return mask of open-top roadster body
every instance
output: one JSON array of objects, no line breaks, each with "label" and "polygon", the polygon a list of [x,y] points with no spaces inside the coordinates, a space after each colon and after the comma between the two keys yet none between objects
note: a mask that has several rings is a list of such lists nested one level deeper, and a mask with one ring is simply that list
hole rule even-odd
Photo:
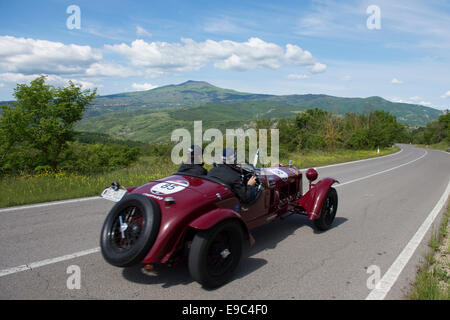
[{"label": "open-top roadster body", "polygon": [[303,214],[315,222],[316,227],[321,230],[326,230],[331,226],[335,216],[338,202],[336,190],[331,186],[338,181],[331,178],[325,178],[313,184],[317,177],[317,170],[311,169],[305,172],[309,182],[309,189],[304,195],[302,188],[302,172],[293,166],[278,165],[270,168],[257,169],[251,166],[242,166],[244,182],[252,175],[257,175],[257,194],[254,201],[248,204],[241,203],[227,185],[211,177],[176,173],[168,177],[153,181],[141,186],[123,189],[116,183],[102,193],[103,197],[117,202],[108,214],[103,226],[100,239],[101,250],[106,262],[119,267],[127,267],[140,263],[149,264],[162,263],[171,264],[187,260],[190,273],[193,278],[206,287],[214,287],[221,286],[231,278],[240,260],[244,241],[247,239],[251,245],[255,243],[250,230],[276,219],[294,214]]}]

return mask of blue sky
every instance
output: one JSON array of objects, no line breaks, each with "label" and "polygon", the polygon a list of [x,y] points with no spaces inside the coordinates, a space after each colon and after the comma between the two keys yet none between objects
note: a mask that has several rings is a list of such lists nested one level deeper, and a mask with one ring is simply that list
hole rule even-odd
[{"label": "blue sky", "polygon": [[[0,100],[10,100],[16,83],[26,82],[40,74],[47,74],[49,83],[63,86],[69,79],[88,88],[97,87],[100,95],[141,90],[191,80],[204,80],[218,86],[247,92],[281,94],[297,94],[312,93],[351,97],[380,96],[388,100],[421,104],[441,109],[450,108],[450,3],[446,1],[270,1],[62,1],[18,1],[0,1]],[[65,11],[71,4],[80,7],[80,29],[68,29],[66,22],[71,15]],[[379,10],[380,29],[368,29],[367,22],[373,12],[367,13],[369,5],[376,5]]]}]

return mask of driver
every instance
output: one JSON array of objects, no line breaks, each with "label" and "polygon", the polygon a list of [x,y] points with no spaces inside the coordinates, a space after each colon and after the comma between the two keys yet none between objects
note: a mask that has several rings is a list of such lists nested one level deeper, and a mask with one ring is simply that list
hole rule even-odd
[{"label": "driver", "polygon": [[207,170],[203,167],[204,163],[203,164],[202,159],[203,149],[197,145],[192,145],[188,150],[190,154],[190,159],[189,163],[184,163],[179,167],[178,172],[181,173],[188,173],[196,175],[207,175]]},{"label": "driver", "polygon": [[222,160],[223,158],[223,164],[218,164],[208,172],[208,176],[219,179],[230,187],[234,194],[244,203],[249,203],[255,198],[257,191],[256,186],[256,177],[252,176],[248,181],[246,185],[242,183],[241,178],[240,169],[236,166],[236,162],[237,156],[232,148],[227,148],[223,150]]}]

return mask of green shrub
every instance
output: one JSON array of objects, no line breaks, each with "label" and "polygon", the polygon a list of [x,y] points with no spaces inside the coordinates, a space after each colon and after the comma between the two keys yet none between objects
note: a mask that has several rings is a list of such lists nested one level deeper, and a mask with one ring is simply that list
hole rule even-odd
[{"label": "green shrub", "polygon": [[81,173],[94,173],[126,167],[136,161],[141,153],[139,148],[135,147],[131,148],[126,146],[110,144],[101,144],[99,143],[93,144],[70,143],[68,150],[64,155],[64,160],[61,165],[61,169],[65,171]]}]

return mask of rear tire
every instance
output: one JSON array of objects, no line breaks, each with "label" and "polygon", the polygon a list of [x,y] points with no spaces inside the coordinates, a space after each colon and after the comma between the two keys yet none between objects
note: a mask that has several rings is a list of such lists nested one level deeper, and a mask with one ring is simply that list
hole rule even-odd
[{"label": "rear tire", "polygon": [[335,188],[330,187],[325,198],[323,202],[320,216],[314,221],[315,225],[318,229],[323,231],[328,230],[331,226],[334,220],[337,211],[338,201],[338,197]]},{"label": "rear tire", "polygon": [[128,267],[136,264],[140,262],[150,250],[156,239],[159,229],[161,217],[159,206],[151,199],[141,194],[128,194],[123,199],[116,203],[107,216],[101,231],[100,244],[102,255],[107,262],[118,267]]},{"label": "rear tire", "polygon": [[189,254],[188,265],[192,278],[207,288],[213,288],[218,287],[224,284],[231,278],[241,259],[244,237],[242,228],[238,221],[227,220],[207,230],[201,230],[196,233],[192,242]]}]

